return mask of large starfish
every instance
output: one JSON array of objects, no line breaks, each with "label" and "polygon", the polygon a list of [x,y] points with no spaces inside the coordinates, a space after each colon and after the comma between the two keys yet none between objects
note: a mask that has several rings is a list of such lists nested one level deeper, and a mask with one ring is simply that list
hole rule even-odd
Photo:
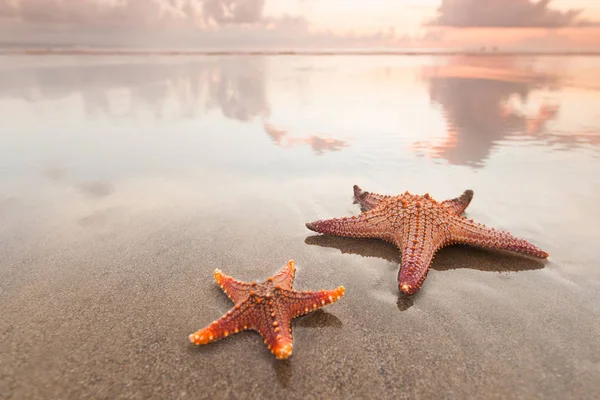
[{"label": "large starfish", "polygon": [[189,336],[191,342],[198,345],[215,341],[226,337],[231,334],[247,330],[255,330],[263,337],[265,343],[277,359],[286,359],[292,354],[293,343],[291,329],[291,320],[327,305],[335,302],[343,296],[345,288],[340,286],[334,290],[325,290],[316,292],[310,291],[299,292],[292,289],[295,271],[294,260],[290,260],[277,274],[260,283],[254,282],[250,283],[242,282],[224,274],[218,268],[214,272],[215,280],[235,304],[224,316]]},{"label": "large starfish", "polygon": [[507,250],[541,258],[547,258],[548,254],[525,240],[516,238],[509,233],[488,228],[461,215],[472,200],[473,190],[466,190],[460,197],[440,202],[436,201],[427,194],[423,196],[406,193],[396,196],[381,195],[364,191],[355,185],[354,190],[355,199],[361,206],[363,213],[358,216],[315,221],[306,224],[308,229],[325,234],[348,237],[381,239],[394,244],[401,250],[402,258],[398,279],[399,290],[404,294],[411,295],[418,291],[426,277],[436,252],[446,246],[453,244],[464,244],[488,248]]}]

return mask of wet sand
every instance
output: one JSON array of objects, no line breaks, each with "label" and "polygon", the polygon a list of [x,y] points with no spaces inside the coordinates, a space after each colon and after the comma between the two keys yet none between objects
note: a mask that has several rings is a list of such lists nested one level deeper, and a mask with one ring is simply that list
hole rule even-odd
[{"label": "wet sand", "polygon": [[[553,141],[565,129],[574,132],[568,112],[581,98],[566,89],[556,95],[563,111],[557,124],[539,129],[529,140],[521,137],[530,125],[512,114],[496,132],[495,125],[482,126],[489,137],[468,137],[483,121],[451,108],[451,95],[466,96],[456,81],[437,82],[432,77],[413,87],[407,71],[421,72],[411,61],[374,62],[358,72],[351,61],[319,59],[308,73],[296,68],[294,62],[258,58],[241,68],[227,62],[219,65],[168,63],[121,65],[119,60],[85,68],[68,59],[53,67],[16,68],[0,78],[0,114],[12,122],[2,132],[0,176],[5,183],[0,192],[0,398],[254,398],[282,396],[293,398],[458,398],[588,399],[600,397],[600,277],[595,248],[600,239],[596,226],[600,193],[598,150],[594,142],[569,141],[565,151]],[[394,247],[378,241],[323,237],[305,229],[304,222],[359,213],[351,197],[353,183],[372,191],[392,194],[406,190],[444,199],[473,188],[475,196],[467,211],[469,217],[524,238],[551,253],[548,261],[454,245],[439,253],[420,293],[409,298],[399,295],[396,284],[400,256]],[[346,286],[346,295],[336,303],[293,321],[294,353],[288,360],[277,361],[255,332],[244,332],[205,346],[191,346],[187,336],[227,312],[232,303],[213,281],[214,268],[245,281],[266,279],[291,259],[296,259],[295,289],[318,290]],[[344,103],[322,115],[319,100],[329,73],[342,74],[325,88],[340,92],[343,83],[384,93],[383,87],[400,84],[395,104]],[[425,108],[428,87],[441,106],[456,136],[450,144],[435,136],[424,148],[442,155],[441,162],[407,151],[426,129],[446,133],[446,125],[420,114],[439,110],[402,110],[410,100]],[[219,80],[240,83],[235,96],[209,87],[203,113],[189,106],[188,72],[201,83],[216,75],[205,70],[214,67]],[[329,150],[323,141],[290,139],[311,137],[307,133],[349,142],[343,149]],[[284,103],[290,76],[311,85]],[[430,125],[406,133],[410,115],[416,113]],[[500,86],[483,82],[483,93],[520,91],[520,87]],[[278,119],[286,129],[265,131],[262,119]],[[369,118],[343,111],[361,106]],[[379,75],[395,64],[399,75]],[[112,67],[124,74],[111,82]],[[123,106],[125,88],[133,100]],[[296,106],[298,117],[285,113]],[[396,114],[395,124],[385,119]]]}]

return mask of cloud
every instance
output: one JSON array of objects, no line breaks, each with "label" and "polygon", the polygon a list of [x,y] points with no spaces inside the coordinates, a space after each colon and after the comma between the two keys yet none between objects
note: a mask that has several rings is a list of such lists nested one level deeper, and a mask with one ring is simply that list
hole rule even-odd
[{"label": "cloud", "polygon": [[125,47],[228,49],[251,48],[257,49],[276,48],[288,49],[296,46],[322,48],[380,45],[384,42],[392,42],[394,38],[382,31],[374,34],[336,34],[330,31],[314,32],[308,21],[301,16],[287,15],[272,16],[266,13],[265,0],[0,0],[0,41],[12,45],[58,46],[67,45]]},{"label": "cloud", "polygon": [[0,18],[5,17],[3,18],[8,18],[15,17],[17,14],[17,9],[14,3],[9,0],[0,0]]},{"label": "cloud", "polygon": [[225,23],[253,23],[260,22],[263,17],[263,12],[265,0],[204,0],[202,3],[202,12],[203,18],[207,21],[212,21],[220,24]]},{"label": "cloud", "polygon": [[438,14],[428,25],[456,27],[531,27],[554,28],[573,26],[589,26],[598,25],[598,22],[583,20],[578,18],[582,10],[575,10],[561,11],[550,8],[550,0],[541,0],[537,1],[529,0],[442,0],[442,4],[438,9]]},{"label": "cloud", "polygon": [[297,46],[329,47],[381,42],[386,37],[380,33],[359,35],[338,35],[331,32],[312,32],[308,21],[300,16],[284,15],[274,16],[265,14],[265,0],[0,0],[0,33],[5,43],[59,46],[64,45],[172,48],[265,48]]},{"label": "cloud", "polygon": [[0,20],[10,19],[14,24],[29,25],[41,25],[68,30],[98,27],[108,29],[130,30],[172,28],[184,26],[204,27],[209,25],[216,26],[223,24],[253,24],[263,22],[264,0],[0,0]]}]

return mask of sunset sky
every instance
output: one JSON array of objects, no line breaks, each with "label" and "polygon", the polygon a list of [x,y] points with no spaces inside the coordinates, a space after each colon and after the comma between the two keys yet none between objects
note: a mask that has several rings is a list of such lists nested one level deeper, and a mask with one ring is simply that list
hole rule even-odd
[{"label": "sunset sky", "polygon": [[600,50],[600,0],[221,0],[0,0],[0,43],[57,45],[62,44],[170,48],[306,49],[315,48],[475,48],[496,46],[500,49],[565,49]]}]

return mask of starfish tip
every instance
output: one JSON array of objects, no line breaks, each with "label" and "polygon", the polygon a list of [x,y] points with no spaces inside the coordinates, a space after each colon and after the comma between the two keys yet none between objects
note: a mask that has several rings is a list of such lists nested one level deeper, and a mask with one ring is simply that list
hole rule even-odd
[{"label": "starfish tip", "polygon": [[223,275],[221,270],[219,269],[215,269],[213,273],[215,279],[219,285],[222,279],[223,279]]},{"label": "starfish tip", "polygon": [[273,349],[273,353],[274,353],[277,359],[285,359],[292,355],[292,345],[290,344],[284,344],[282,345],[277,347]]},{"label": "starfish tip", "polygon": [[305,225],[308,229],[312,231],[316,231],[316,228],[314,222],[309,222],[305,224]]},{"label": "starfish tip", "polygon": [[203,342],[204,338],[205,337],[198,332],[196,332],[189,335],[189,339],[191,343],[197,345],[204,344],[207,342]]},{"label": "starfish tip", "polygon": [[399,289],[403,294],[407,295],[411,295],[415,293],[417,291],[418,287],[415,287],[411,285],[405,283],[400,285]]}]

